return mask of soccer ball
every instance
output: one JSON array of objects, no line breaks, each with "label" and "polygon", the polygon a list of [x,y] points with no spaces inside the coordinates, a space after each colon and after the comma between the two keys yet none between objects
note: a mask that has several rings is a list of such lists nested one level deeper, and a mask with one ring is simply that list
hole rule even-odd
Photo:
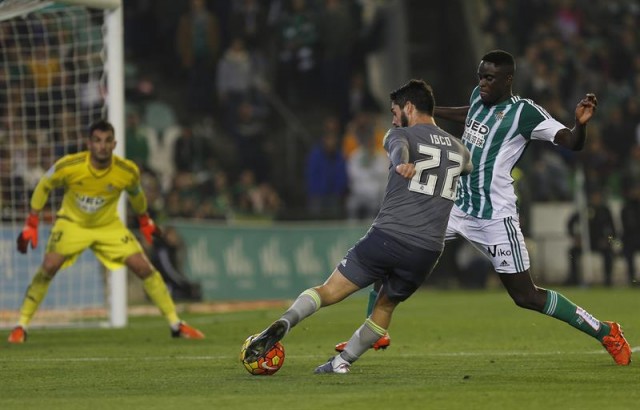
[{"label": "soccer ball", "polygon": [[281,368],[284,363],[285,357],[285,352],[284,347],[279,341],[274,345],[272,349],[268,351],[266,355],[254,362],[246,362],[244,359],[245,352],[248,346],[254,338],[259,334],[255,334],[248,337],[243,344],[240,353],[240,359],[246,370],[253,375],[271,375],[277,372]]}]

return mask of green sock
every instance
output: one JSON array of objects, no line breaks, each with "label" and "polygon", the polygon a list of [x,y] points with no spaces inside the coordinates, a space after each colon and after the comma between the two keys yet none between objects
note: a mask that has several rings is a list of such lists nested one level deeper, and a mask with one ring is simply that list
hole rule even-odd
[{"label": "green sock", "polygon": [[562,295],[552,290],[547,290],[547,299],[542,313],[548,315],[565,322],[578,329],[601,341],[610,331],[610,327],[605,323],[598,320],[586,311],[572,302]]},{"label": "green sock", "polygon": [[371,314],[373,310],[378,294],[378,293],[375,289],[371,289],[369,295],[366,318],[367,317],[368,318]]}]

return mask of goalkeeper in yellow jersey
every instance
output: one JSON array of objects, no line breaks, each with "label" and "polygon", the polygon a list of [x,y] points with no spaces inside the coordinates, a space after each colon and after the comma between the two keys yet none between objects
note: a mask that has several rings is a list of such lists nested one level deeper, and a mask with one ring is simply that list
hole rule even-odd
[{"label": "goalkeeper in yellow jersey", "polygon": [[18,251],[25,254],[29,245],[33,248],[37,247],[39,213],[46,203],[51,189],[64,187],[64,196],[47,244],[44,259],[26,292],[20,311],[20,319],[8,338],[9,343],[24,343],[27,337],[27,327],[47,292],[51,281],[60,269],[72,265],[84,250],[91,249],[102,263],[109,269],[119,268],[124,265],[142,280],[145,291],[169,322],[172,336],[193,339],[204,339],[204,334],[179,319],[173,301],[159,272],[147,259],[137,239],[123,223],[117,212],[117,205],[122,191],[126,191],[130,203],[137,216],[141,231],[147,242],[152,243],[152,236],[160,234],[159,230],[147,213],[147,199],[140,185],[139,169],[133,162],[112,154],[116,144],[114,127],[103,119],[90,125],[87,145],[89,150],[64,156],[55,163],[40,180],[31,198],[31,209],[24,227],[17,240]]}]

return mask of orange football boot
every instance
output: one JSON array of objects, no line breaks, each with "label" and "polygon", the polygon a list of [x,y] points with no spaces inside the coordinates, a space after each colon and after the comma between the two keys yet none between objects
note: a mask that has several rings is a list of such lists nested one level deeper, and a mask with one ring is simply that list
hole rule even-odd
[{"label": "orange football boot", "polygon": [[[390,346],[390,337],[388,333],[386,333],[386,334],[376,341],[371,347],[376,351],[381,349],[383,350]],[[349,342],[345,341],[340,343],[335,346],[335,351],[340,352],[344,351],[345,346]]]},{"label": "orange football boot", "polygon": [[205,335],[197,329],[189,325],[185,322],[180,322],[179,326],[177,330],[172,329],[171,333],[172,337],[176,338],[195,339],[204,339]]},{"label": "orange football boot", "polygon": [[602,322],[610,326],[611,329],[609,334],[603,338],[602,344],[617,364],[625,366],[630,364],[631,360],[631,349],[619,324],[614,322]]},{"label": "orange football boot", "polygon": [[21,326],[16,326],[11,332],[8,338],[8,342],[14,344],[20,344],[26,342],[27,338],[27,331]]}]

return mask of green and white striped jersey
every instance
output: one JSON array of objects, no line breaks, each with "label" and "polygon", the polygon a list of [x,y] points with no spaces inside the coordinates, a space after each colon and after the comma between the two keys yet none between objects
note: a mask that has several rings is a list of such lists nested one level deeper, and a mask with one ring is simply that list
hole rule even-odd
[{"label": "green and white striped jersey", "polygon": [[559,129],[568,128],[556,120],[545,110],[531,100],[514,96],[495,105],[485,105],[480,98],[478,86],[472,92],[462,140],[471,153],[474,169],[471,174],[460,177],[457,193],[456,206],[466,213],[481,219],[499,219],[517,215],[516,199],[511,171],[522,155],[530,140],[542,140],[552,142]]}]

